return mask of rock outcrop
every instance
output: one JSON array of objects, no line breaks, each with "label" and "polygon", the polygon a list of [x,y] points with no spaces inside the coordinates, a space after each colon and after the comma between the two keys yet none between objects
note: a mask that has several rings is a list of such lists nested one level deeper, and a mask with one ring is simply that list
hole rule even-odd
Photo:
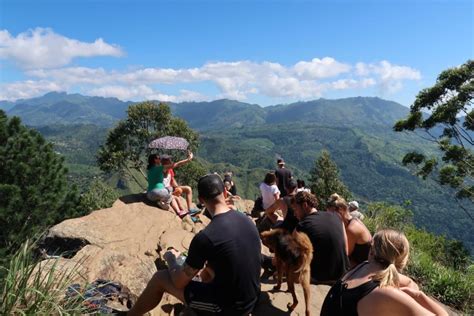
[{"label": "rock outcrop", "polygon": [[[170,245],[180,251],[186,251],[194,235],[208,224],[209,220],[205,216],[201,216],[202,223],[193,223],[188,216],[183,221],[170,212],[162,210],[146,203],[141,195],[132,195],[117,200],[111,208],[95,211],[84,217],[67,220],[51,228],[43,245],[47,254],[51,256],[65,251],[69,254],[60,258],[61,266],[68,267],[74,266],[79,269],[84,279],[77,282],[92,282],[98,279],[105,279],[124,284],[135,296],[140,294],[155,271],[163,266],[162,255]],[[258,306],[255,311],[254,315],[279,315],[288,314],[286,307],[291,300],[291,294],[284,292],[272,292],[273,282],[262,282],[262,295]],[[183,305],[176,299],[166,294],[159,306],[152,311],[150,315],[165,315],[176,314],[183,309]],[[311,309],[314,315],[319,315],[322,302],[328,290],[327,286],[312,285],[312,292]],[[297,293],[300,302],[293,314],[298,315],[304,315],[304,300],[301,285],[296,285]],[[248,211],[252,204],[242,200],[237,207]],[[285,283],[282,289],[287,289]]]}]

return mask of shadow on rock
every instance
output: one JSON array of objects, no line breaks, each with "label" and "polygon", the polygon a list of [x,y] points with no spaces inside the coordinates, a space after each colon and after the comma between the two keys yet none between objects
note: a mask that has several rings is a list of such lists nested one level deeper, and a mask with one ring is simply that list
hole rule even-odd
[{"label": "shadow on rock", "polygon": [[273,305],[269,295],[267,292],[261,292],[258,304],[252,313],[253,316],[265,316],[269,315],[276,316],[290,315],[291,313],[288,311],[284,311],[278,308]]},{"label": "shadow on rock", "polygon": [[126,204],[141,203],[143,203],[150,206],[157,207],[157,204],[147,199],[146,194],[144,193],[139,193],[137,194],[132,194],[120,197],[119,200]]}]

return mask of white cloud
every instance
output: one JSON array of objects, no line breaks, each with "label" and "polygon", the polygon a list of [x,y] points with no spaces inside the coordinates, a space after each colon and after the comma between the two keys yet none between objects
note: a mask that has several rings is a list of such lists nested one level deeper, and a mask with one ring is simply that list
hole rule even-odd
[{"label": "white cloud", "polygon": [[10,60],[17,64],[20,68],[27,69],[60,67],[70,63],[73,58],[80,57],[107,56],[119,57],[123,55],[123,51],[117,46],[106,43],[102,38],[97,38],[93,43],[82,42],[75,39],[71,39],[55,33],[50,28],[37,28],[21,33],[14,37],[6,30],[0,30],[0,58]]},{"label": "white cloud", "polygon": [[311,62],[302,61],[298,62],[293,68],[298,77],[304,79],[308,80],[313,79],[319,79],[331,77],[334,77],[343,73],[350,72],[351,66],[343,63],[337,62],[334,58],[326,57],[322,59],[314,58]]},{"label": "white cloud", "polygon": [[20,81],[12,83],[4,84],[0,84],[0,100],[14,101],[20,99],[24,99],[39,96],[52,91],[63,91],[66,87],[59,83],[45,80],[27,80],[25,81]]},{"label": "white cloud", "polygon": [[360,76],[364,76],[375,75],[378,77],[378,83],[381,89],[385,92],[393,93],[399,90],[403,87],[402,81],[407,80],[421,80],[421,75],[419,71],[410,67],[406,66],[393,65],[389,62],[385,60],[381,61],[382,62],[368,64],[360,62],[356,64],[355,69],[356,69],[355,73]]},{"label": "white cloud", "polygon": [[146,85],[128,86],[114,85],[110,85],[89,90],[87,94],[92,96],[115,97],[124,100],[155,100],[171,102],[196,101],[210,100],[208,97],[203,95],[198,92],[186,90],[180,90],[180,95],[170,95],[161,93]]}]

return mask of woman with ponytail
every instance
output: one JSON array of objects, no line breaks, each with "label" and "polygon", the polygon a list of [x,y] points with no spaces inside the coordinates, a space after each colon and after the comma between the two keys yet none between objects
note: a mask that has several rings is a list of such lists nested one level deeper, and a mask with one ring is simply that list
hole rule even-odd
[{"label": "woman with ponytail", "polygon": [[358,316],[378,315],[391,316],[405,315],[409,316],[428,315],[448,315],[446,311],[432,299],[425,295],[411,279],[401,274],[401,270],[406,266],[409,255],[409,244],[404,234],[398,231],[386,229],[378,232],[374,235],[368,261],[362,263],[349,272],[331,288],[326,297],[321,310],[321,316]]}]

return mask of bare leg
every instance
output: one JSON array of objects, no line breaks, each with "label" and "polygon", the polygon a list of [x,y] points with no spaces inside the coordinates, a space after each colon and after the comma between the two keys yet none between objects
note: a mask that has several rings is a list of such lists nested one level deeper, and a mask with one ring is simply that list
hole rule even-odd
[{"label": "bare leg", "polygon": [[136,315],[142,315],[146,313],[156,307],[160,302],[164,293],[166,292],[184,302],[184,289],[180,289],[176,288],[172,282],[171,278],[169,274],[168,270],[162,270],[155,273],[152,278],[148,283],[147,286],[138,299],[134,306],[130,310],[127,315],[131,316]]},{"label": "bare leg", "polygon": [[184,209],[180,201],[179,197],[177,197],[173,196],[173,200],[175,200],[178,206],[179,210],[184,210]]},{"label": "bare leg", "polygon": [[191,209],[192,201],[192,191],[191,187],[187,186],[180,186],[180,187],[185,195],[186,195],[186,201],[188,209],[189,210]]},{"label": "bare leg", "polygon": [[171,206],[177,215],[179,215],[180,211],[180,209],[177,202],[175,201],[177,200],[173,197],[171,200]]}]

